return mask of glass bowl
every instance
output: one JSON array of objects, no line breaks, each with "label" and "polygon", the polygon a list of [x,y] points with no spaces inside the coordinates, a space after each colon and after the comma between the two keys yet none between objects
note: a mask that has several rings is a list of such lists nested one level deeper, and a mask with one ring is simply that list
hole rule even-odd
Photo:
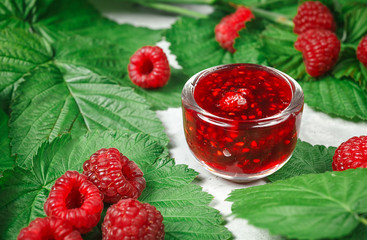
[{"label": "glass bowl", "polygon": [[198,161],[210,172],[223,178],[235,181],[251,181],[265,177],[273,173],[283,166],[290,158],[297,143],[304,102],[303,92],[299,84],[293,79],[279,70],[265,66],[241,63],[217,66],[201,71],[190,78],[185,85],[182,92],[183,125],[187,143],[191,151]]}]

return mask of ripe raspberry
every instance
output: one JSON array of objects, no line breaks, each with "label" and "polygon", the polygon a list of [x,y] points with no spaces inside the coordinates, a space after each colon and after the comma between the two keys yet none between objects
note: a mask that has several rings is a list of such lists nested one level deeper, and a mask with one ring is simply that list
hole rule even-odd
[{"label": "ripe raspberry", "polygon": [[356,52],[358,60],[367,68],[367,35],[365,35],[360,42],[357,48],[357,50]]},{"label": "ripe raspberry", "polygon": [[28,227],[23,228],[20,232],[17,239],[20,240],[36,240],[45,239],[66,240],[82,240],[80,233],[76,230],[73,229],[72,225],[68,222],[62,219],[55,217],[47,217],[45,218],[37,218],[30,223]]},{"label": "ripe raspberry", "polygon": [[129,77],[134,84],[143,88],[156,88],[163,87],[168,81],[170,77],[170,68],[169,63],[165,54],[161,48],[157,46],[144,46],[138,50],[131,56],[130,61],[128,68]]},{"label": "ripe raspberry", "polygon": [[87,177],[75,171],[68,171],[63,175],[57,179],[49,194],[49,196],[45,203],[44,207],[45,213],[49,216],[55,216],[68,221],[76,229],[83,233],[90,231],[99,221],[104,206],[102,201],[103,197],[97,187],[88,181]]},{"label": "ripe raspberry", "polygon": [[103,240],[135,239],[140,240],[140,239],[159,240],[164,239],[164,231],[163,218],[160,212],[153,206],[147,203],[142,203],[135,199],[124,199],[108,208],[102,227]]},{"label": "ripe raspberry", "polygon": [[235,38],[239,37],[239,31],[245,28],[245,23],[249,21],[254,18],[254,16],[251,11],[251,10],[245,7],[239,7],[235,13],[225,16],[215,28],[215,37],[221,46],[223,48],[227,50],[232,53],[236,51],[233,46],[234,44]]},{"label": "ripe raspberry", "polygon": [[334,171],[343,171],[348,169],[363,168],[367,168],[367,136],[362,136],[358,137],[353,137],[344,142],[336,149],[333,159],[332,167]]},{"label": "ripe raspberry", "polygon": [[340,42],[337,37],[333,32],[327,30],[323,30],[311,29],[299,35],[297,40],[295,43],[295,48],[302,52],[304,61],[306,68],[308,74],[314,77],[320,76],[324,74],[331,69],[337,62],[340,50]]},{"label": "ripe raspberry", "polygon": [[104,196],[104,202],[111,203],[115,203],[122,199],[129,198],[137,198],[140,196],[146,185],[146,181],[143,177],[143,173],[135,163],[122,154],[116,148],[111,148],[107,149],[101,149],[92,155],[83,165],[83,172],[94,185],[97,186]]},{"label": "ripe raspberry", "polygon": [[310,29],[320,29],[329,30],[335,32],[336,28],[336,24],[333,16],[329,9],[324,5],[320,2],[316,1],[309,1],[305,2],[298,7],[297,13],[293,20],[294,24],[294,31],[297,35],[305,32]]}]

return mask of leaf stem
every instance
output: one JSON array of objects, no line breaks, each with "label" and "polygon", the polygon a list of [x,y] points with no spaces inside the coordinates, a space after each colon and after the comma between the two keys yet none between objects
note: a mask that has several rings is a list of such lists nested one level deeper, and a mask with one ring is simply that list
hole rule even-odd
[{"label": "leaf stem", "polygon": [[165,11],[178,14],[196,18],[206,18],[207,16],[207,15],[194,11],[184,8],[171,5],[162,3],[157,3],[141,2],[141,4],[147,7],[155,8],[156,9]]},{"label": "leaf stem", "polygon": [[280,24],[288,26],[293,28],[294,26],[293,21],[292,21],[285,16],[284,15],[268,11],[258,8],[254,7],[250,7],[251,11],[256,15],[261,17],[272,21]]},{"label": "leaf stem", "polygon": [[359,217],[359,221],[366,226],[367,226],[367,219],[363,217]]}]

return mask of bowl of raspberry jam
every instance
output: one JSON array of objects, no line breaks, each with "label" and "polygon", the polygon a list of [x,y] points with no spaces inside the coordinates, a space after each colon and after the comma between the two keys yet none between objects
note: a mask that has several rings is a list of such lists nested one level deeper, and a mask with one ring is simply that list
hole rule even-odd
[{"label": "bowl of raspberry jam", "polygon": [[212,173],[223,178],[235,181],[250,181],[266,177],[281,168],[290,158],[295,148],[297,142],[304,103],[304,96],[300,85],[292,78],[276,69],[259,65],[242,63],[217,66],[202,71],[191,77],[185,85],[182,92],[182,102],[184,130],[187,143],[192,153],[203,166]]}]

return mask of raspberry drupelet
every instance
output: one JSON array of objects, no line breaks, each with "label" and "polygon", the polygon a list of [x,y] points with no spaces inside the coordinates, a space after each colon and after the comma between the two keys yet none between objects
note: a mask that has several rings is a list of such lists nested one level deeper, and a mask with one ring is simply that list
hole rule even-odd
[{"label": "raspberry drupelet", "polygon": [[68,171],[63,175],[57,179],[49,194],[44,206],[44,209],[47,216],[55,216],[67,221],[76,229],[80,232],[83,233],[89,232],[99,222],[103,208],[103,196],[95,185],[88,180],[86,176],[75,171]]},{"label": "raspberry drupelet", "polygon": [[31,222],[28,226],[22,229],[19,234],[17,240],[37,240],[44,239],[65,240],[83,240],[80,234],[77,230],[73,229],[73,226],[68,222],[62,219],[55,217],[47,217],[43,218],[37,218]]},{"label": "raspberry drupelet", "polygon": [[125,239],[148,240],[163,240],[165,235],[164,230],[163,218],[160,212],[153,206],[147,203],[142,203],[135,199],[124,199],[108,208],[102,227],[103,240],[116,240]]},{"label": "raspberry drupelet", "polygon": [[109,203],[115,203],[122,199],[129,198],[138,198],[146,186],[146,182],[143,176],[143,172],[138,167],[135,162],[131,161],[125,156],[119,152],[119,150],[112,148],[107,149],[103,148],[92,155],[83,165],[83,172],[94,185],[98,187],[98,188],[104,196],[104,202]]}]

